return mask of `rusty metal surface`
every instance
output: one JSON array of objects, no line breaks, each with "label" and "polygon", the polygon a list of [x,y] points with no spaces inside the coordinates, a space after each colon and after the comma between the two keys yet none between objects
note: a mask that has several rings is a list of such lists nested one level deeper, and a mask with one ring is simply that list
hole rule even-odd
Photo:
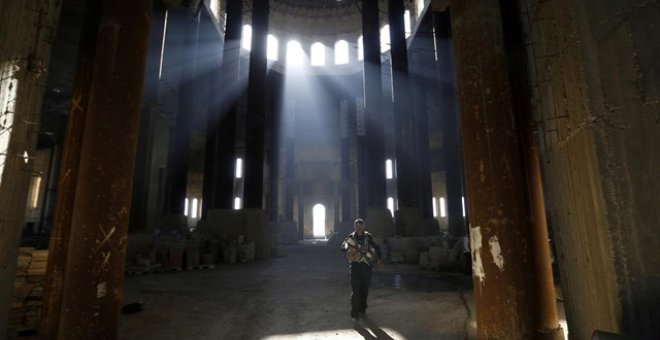
[{"label": "rusty metal surface", "polygon": [[63,306],[58,339],[116,339],[122,296],[122,290],[130,201],[144,72],[151,8],[151,1],[112,0],[104,2],[94,62],[93,85],[88,88],[89,105],[80,155],[81,160],[72,216],[72,226],[63,299]]},{"label": "rusty metal surface", "polygon": [[524,176],[509,81],[502,27],[502,21],[498,3],[487,0],[456,0],[451,2],[454,37],[465,161],[473,267],[474,292],[479,338],[522,339],[533,338],[536,330],[535,300],[533,270],[533,255],[529,229],[529,209],[526,199]]}]

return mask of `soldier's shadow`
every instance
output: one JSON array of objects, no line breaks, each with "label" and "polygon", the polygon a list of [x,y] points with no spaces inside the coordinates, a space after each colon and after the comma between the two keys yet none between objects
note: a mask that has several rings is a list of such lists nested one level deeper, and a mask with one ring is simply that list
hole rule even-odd
[{"label": "soldier's shadow", "polygon": [[391,337],[384,331],[372,320],[367,317],[363,317],[360,321],[354,324],[354,329],[366,340],[395,340]]}]

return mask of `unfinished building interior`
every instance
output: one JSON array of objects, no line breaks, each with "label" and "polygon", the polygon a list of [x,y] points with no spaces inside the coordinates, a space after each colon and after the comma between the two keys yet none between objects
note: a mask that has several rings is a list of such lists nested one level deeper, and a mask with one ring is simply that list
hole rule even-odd
[{"label": "unfinished building interior", "polygon": [[[597,0],[0,0],[0,338],[56,339],[468,339],[660,339],[660,149],[653,146],[660,142],[660,1]],[[368,319],[353,325],[348,315],[350,289],[344,257],[337,246],[360,216],[384,250],[385,270],[374,271]]]}]

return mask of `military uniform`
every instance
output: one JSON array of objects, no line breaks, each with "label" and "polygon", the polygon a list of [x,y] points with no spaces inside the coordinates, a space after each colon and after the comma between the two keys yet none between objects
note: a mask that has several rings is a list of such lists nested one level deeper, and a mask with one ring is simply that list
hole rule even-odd
[{"label": "military uniform", "polygon": [[361,236],[354,231],[346,237],[342,244],[342,250],[346,251],[347,258],[350,264],[350,277],[352,290],[351,301],[351,317],[354,319],[359,319],[360,315],[365,313],[367,308],[367,303],[368,291],[370,284],[372,272],[372,263],[376,260],[381,259],[380,247],[376,243],[370,233],[365,231]]}]

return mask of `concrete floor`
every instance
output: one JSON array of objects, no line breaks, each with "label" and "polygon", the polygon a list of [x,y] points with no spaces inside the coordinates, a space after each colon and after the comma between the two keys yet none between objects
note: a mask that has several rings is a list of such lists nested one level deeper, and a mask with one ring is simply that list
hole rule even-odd
[{"label": "concrete floor", "polygon": [[383,271],[375,271],[369,298],[368,318],[354,325],[349,316],[349,303],[350,289],[347,262],[342,252],[328,245],[307,243],[302,245],[285,247],[286,256],[266,261],[232,265],[221,265],[213,269],[173,272],[126,278],[124,297],[125,303],[142,302],[144,311],[123,316],[120,328],[120,339],[324,339],[474,339],[474,321],[467,319],[473,309],[470,277],[460,275],[430,272],[413,265],[387,265]]}]

